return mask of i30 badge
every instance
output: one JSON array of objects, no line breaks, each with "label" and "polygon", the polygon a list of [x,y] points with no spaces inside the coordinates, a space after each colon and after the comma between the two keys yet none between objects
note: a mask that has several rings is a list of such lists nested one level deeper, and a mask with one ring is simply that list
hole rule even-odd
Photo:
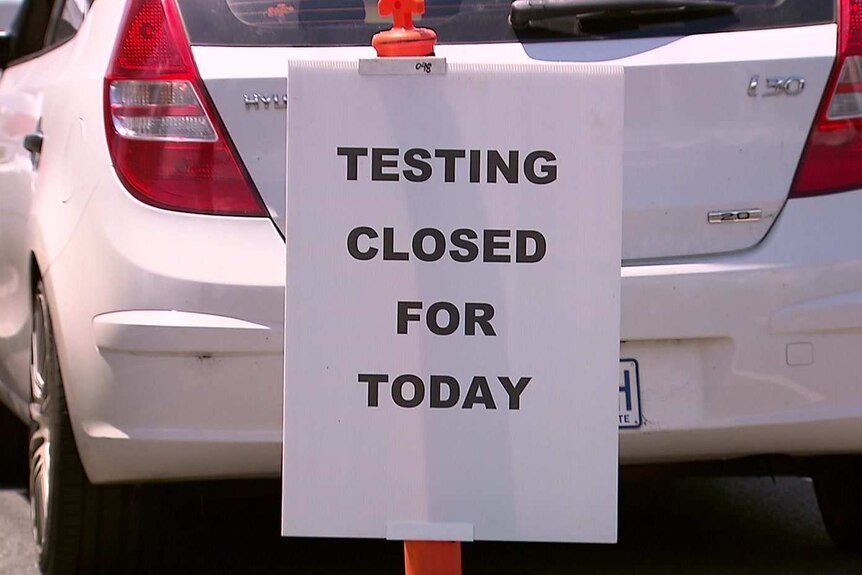
[{"label": "i30 badge", "polygon": [[[804,78],[800,76],[790,76],[788,77],[770,77],[766,78],[763,96],[787,95],[794,96],[801,94],[805,88],[806,82]],[[751,77],[748,89],[748,96],[753,97],[758,97],[761,84],[760,78],[757,74]]]}]

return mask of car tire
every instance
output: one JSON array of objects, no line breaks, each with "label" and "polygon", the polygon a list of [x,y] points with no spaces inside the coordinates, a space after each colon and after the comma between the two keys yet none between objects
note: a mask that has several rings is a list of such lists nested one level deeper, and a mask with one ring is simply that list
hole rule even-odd
[{"label": "car tire", "polygon": [[850,457],[832,461],[822,469],[815,473],[813,479],[818,504],[824,524],[832,540],[839,549],[862,554],[862,458]]},{"label": "car tire", "polygon": [[31,426],[29,448],[30,472],[30,499],[39,568],[45,575],[88,574],[112,574],[129,572],[138,554],[137,545],[139,508],[137,488],[128,486],[96,486],[88,480],[77,449],[68,412],[51,319],[43,285],[40,281],[33,297],[33,327],[31,341]]},{"label": "car tire", "polygon": [[0,485],[24,485],[27,480],[27,451],[28,439],[27,426],[21,421],[9,410],[0,403]]}]

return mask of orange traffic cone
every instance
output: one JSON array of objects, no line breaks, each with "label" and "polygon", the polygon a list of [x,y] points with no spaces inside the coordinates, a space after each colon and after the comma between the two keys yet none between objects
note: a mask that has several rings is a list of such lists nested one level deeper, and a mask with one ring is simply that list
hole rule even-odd
[{"label": "orange traffic cone", "polygon": [[377,33],[372,39],[372,45],[380,57],[420,57],[432,55],[436,41],[436,34],[432,29],[414,28],[412,19],[414,14],[423,14],[425,10],[425,0],[378,0],[378,10],[381,16],[393,15],[393,27],[389,30]]}]

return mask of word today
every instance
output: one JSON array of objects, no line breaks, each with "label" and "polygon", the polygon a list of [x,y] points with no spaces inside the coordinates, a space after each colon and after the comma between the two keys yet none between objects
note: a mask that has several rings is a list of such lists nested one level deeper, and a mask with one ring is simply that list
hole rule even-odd
[{"label": "word today", "polygon": [[[487,376],[473,376],[461,403],[461,383],[452,375],[431,375],[428,379],[427,394],[425,381],[418,375],[404,374],[393,378],[389,392],[393,403],[402,408],[416,408],[422,405],[428,396],[428,406],[433,409],[456,408],[460,402],[462,409],[472,409],[477,405],[489,410],[497,410],[497,403]],[[520,377],[515,383],[510,377],[500,376],[495,379],[505,394],[509,410],[520,410],[520,397],[532,379],[532,377]],[[390,374],[365,374],[359,373],[358,383],[367,385],[367,395],[368,407],[378,407],[380,399],[380,386],[390,382]]]}]

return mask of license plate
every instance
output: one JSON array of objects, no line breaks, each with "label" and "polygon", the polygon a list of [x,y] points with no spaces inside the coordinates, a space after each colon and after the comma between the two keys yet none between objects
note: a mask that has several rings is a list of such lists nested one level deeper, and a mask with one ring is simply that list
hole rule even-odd
[{"label": "license plate", "polygon": [[642,422],[640,399],[638,364],[636,360],[626,359],[620,361],[619,406],[619,428],[639,428]]}]

